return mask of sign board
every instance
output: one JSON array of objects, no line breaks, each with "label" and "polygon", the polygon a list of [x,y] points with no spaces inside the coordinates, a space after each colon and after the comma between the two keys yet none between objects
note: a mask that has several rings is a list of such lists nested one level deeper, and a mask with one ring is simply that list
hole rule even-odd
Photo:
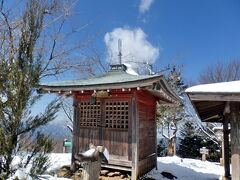
[{"label": "sign board", "polygon": [[200,149],[200,154],[209,154],[209,149],[208,149],[205,147],[201,148]]},{"label": "sign board", "polygon": [[96,97],[108,97],[109,95],[107,91],[100,91],[96,92]]},{"label": "sign board", "polygon": [[64,147],[71,147],[72,146],[72,142],[70,141],[64,141],[63,144]]}]

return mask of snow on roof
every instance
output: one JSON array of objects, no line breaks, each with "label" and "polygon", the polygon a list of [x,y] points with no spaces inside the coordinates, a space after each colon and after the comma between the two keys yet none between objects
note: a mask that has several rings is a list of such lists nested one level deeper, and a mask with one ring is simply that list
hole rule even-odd
[{"label": "snow on roof", "polygon": [[223,82],[219,83],[205,84],[195,86],[188,88],[187,88],[185,92],[190,93],[240,93],[240,81],[232,81],[230,82]]},{"label": "snow on roof", "polygon": [[130,64],[124,63],[125,66],[127,66],[127,70],[125,71],[129,74],[134,75],[139,75],[132,67]]}]

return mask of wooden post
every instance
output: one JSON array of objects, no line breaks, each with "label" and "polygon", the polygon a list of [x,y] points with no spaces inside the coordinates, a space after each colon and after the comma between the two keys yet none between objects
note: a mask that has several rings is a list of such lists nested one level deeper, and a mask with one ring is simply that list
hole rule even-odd
[{"label": "wooden post", "polygon": [[71,167],[71,171],[75,172],[77,170],[76,167],[74,155],[77,153],[78,153],[79,149],[79,144],[77,144],[78,142],[78,138],[77,136],[79,127],[78,124],[79,126],[77,115],[78,117],[78,112],[77,105],[78,103],[75,96],[74,99],[73,104],[74,110],[73,121],[73,125],[72,140],[73,144],[72,142],[72,150]]},{"label": "wooden post", "polygon": [[154,115],[155,127],[155,149],[156,153],[155,157],[156,155],[155,162],[155,169],[158,170],[158,166],[157,159],[158,155],[157,157],[157,146],[158,144],[157,139],[158,141],[157,136],[157,112],[156,114],[157,108],[156,109],[157,105],[157,102],[155,102],[155,108],[154,112],[155,116]]},{"label": "wooden post", "polygon": [[66,149],[65,144],[66,139],[64,139],[63,144],[63,153],[66,153]]},{"label": "wooden post", "polygon": [[138,149],[139,125],[138,111],[137,106],[136,93],[135,91],[132,101],[132,169],[131,180],[138,180],[138,159],[139,161]]},{"label": "wooden post", "polygon": [[231,155],[232,171],[232,180],[240,180],[240,113],[239,115],[240,103],[238,102],[231,102],[230,107],[230,118],[231,130],[231,151],[232,157]]},{"label": "wooden post", "polygon": [[225,160],[224,162],[225,156],[224,145],[224,141],[222,136],[221,145],[221,151],[222,153],[220,159],[220,166],[224,166],[224,164]]},{"label": "wooden post", "polygon": [[230,150],[229,152],[229,135],[228,122],[229,124],[228,118],[225,118],[223,124],[223,150],[222,154],[223,152],[223,157],[224,167],[225,173],[224,175],[226,180],[228,180],[230,177],[230,165],[229,158],[230,160],[229,154]]},{"label": "wooden post", "polygon": [[99,180],[100,173],[101,169],[101,161],[99,160],[100,161],[88,162],[83,163],[83,167],[81,179],[84,180]]},{"label": "wooden post", "polygon": [[2,172],[2,166],[1,168],[2,165],[0,161],[0,175]]}]

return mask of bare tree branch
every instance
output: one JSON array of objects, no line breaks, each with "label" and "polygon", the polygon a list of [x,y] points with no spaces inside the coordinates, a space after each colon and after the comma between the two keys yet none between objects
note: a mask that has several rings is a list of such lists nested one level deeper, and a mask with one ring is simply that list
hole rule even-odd
[{"label": "bare tree branch", "polygon": [[240,60],[237,58],[236,58],[224,63],[223,63],[218,62],[218,63],[212,66],[207,67],[199,76],[198,81],[201,84],[211,83],[224,82],[238,80],[240,79]]},{"label": "bare tree branch", "polygon": [[10,61],[13,61],[14,59],[14,42],[12,28],[9,22],[7,14],[5,13],[1,10],[1,14],[7,26],[8,30],[8,32],[7,30],[9,36],[10,52]]}]

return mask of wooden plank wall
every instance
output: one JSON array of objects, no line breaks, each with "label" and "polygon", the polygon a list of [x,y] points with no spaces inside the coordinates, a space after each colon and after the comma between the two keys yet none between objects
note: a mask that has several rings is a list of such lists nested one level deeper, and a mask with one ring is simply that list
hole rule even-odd
[{"label": "wooden plank wall", "polygon": [[104,129],[106,130],[103,130],[103,141],[104,146],[108,148],[111,158],[111,159],[115,159],[128,160],[128,131],[108,129]]},{"label": "wooden plank wall", "polygon": [[156,100],[147,94],[142,94],[141,91],[138,95],[138,103],[139,123],[139,163],[139,167],[138,172],[139,170],[139,175],[142,175],[146,173],[152,169],[156,166],[156,123],[155,118]]},{"label": "wooden plank wall", "polygon": [[89,144],[91,143],[95,145],[99,145],[101,144],[101,140],[99,136],[100,132],[100,128],[79,128],[78,140],[79,148],[79,152],[83,152],[89,149]]}]

